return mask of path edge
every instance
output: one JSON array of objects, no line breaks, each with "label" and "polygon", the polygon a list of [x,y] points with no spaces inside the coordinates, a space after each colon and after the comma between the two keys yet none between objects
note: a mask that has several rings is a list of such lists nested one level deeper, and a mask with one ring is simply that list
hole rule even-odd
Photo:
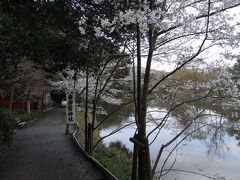
[{"label": "path edge", "polygon": [[72,135],[73,141],[77,147],[90,162],[103,173],[108,180],[120,180],[116,177],[107,169],[96,159],[85,152],[84,147],[77,137],[77,134],[79,130],[78,128]]}]

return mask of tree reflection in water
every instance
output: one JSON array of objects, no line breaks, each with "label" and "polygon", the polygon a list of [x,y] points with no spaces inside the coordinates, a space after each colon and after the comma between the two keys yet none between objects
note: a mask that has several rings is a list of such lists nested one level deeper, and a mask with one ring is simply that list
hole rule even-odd
[{"label": "tree reflection in water", "polygon": [[[161,156],[161,159],[156,171],[158,173],[162,172],[162,174],[171,177],[173,176],[168,174],[170,172],[174,173],[178,172],[187,173],[186,169],[198,175],[206,175],[205,171],[209,172],[215,180],[221,176],[214,173],[218,172],[222,172],[222,169],[215,169],[212,166],[211,170],[207,167],[213,162],[217,162],[220,158],[227,162],[231,152],[232,144],[228,144],[233,141],[233,137],[238,138],[239,136],[239,123],[231,120],[216,113],[211,110],[199,108],[195,108],[201,113],[181,135],[172,145],[165,149]],[[151,146],[152,163],[156,161],[157,154],[156,150],[160,148],[162,144],[166,144],[167,141],[184,129],[189,121],[186,121],[186,115],[183,110],[175,109],[168,117],[166,121],[167,123],[161,129],[156,141]],[[135,133],[136,127],[132,126],[122,130],[108,139],[104,139],[104,143],[109,144],[110,142],[119,141],[123,143],[128,149],[132,150],[132,145],[128,139]],[[156,106],[152,107],[149,107],[149,113],[148,117],[149,121],[148,126],[148,133],[158,124],[159,124],[169,110],[166,108],[160,108]],[[114,128],[126,125],[134,120],[133,113],[127,112],[128,117],[123,118],[121,113],[121,117],[115,122],[113,118],[109,126],[105,126],[101,132],[101,137],[114,130]],[[186,155],[195,159],[196,155],[200,157],[202,154],[191,155],[196,151],[206,152],[208,160],[202,158],[197,173],[193,167],[187,167],[190,161],[186,165],[182,164],[179,167],[179,162],[183,162]],[[156,131],[150,139],[150,143],[153,140],[154,136],[158,136]],[[240,155],[240,150],[232,156]],[[180,176],[187,180],[185,176],[180,175]],[[174,178],[179,176],[177,174]],[[194,145],[196,147],[190,147]]]}]

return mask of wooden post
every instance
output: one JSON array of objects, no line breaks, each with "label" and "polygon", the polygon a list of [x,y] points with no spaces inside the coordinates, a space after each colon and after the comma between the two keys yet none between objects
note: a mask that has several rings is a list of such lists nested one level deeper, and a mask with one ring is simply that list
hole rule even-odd
[{"label": "wooden post", "polygon": [[[138,167],[137,163],[138,165],[138,146],[135,142],[134,144],[133,155],[133,162],[132,171],[132,175],[131,180],[137,180]],[[139,138],[137,136],[139,135],[135,134],[134,137],[135,139]]]},{"label": "wooden post", "polygon": [[28,91],[28,95],[27,104],[27,112],[29,116],[31,113],[31,98],[30,91]]},{"label": "wooden post", "polygon": [[44,109],[44,90],[42,90],[41,103],[41,108],[43,112]]},{"label": "wooden post", "polygon": [[27,112],[29,116],[31,112],[31,104],[29,98],[27,101]]},{"label": "wooden post", "polygon": [[69,124],[66,124],[65,135],[68,135],[69,133]]},{"label": "wooden post", "polygon": [[87,132],[88,136],[88,141],[87,145],[88,143],[87,150],[89,151],[87,151],[91,156],[93,152],[92,153],[93,147],[93,137],[92,128],[92,124],[90,123],[89,122],[87,127],[88,131],[88,134]]}]

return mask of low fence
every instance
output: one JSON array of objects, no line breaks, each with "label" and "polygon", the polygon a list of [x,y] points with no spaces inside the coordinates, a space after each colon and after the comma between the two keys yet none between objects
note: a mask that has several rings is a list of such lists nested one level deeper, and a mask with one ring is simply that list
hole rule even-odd
[{"label": "low fence", "polygon": [[78,127],[77,129],[73,134],[73,140],[75,144],[78,148],[89,161],[102,172],[107,179],[108,180],[118,180],[118,178],[117,178],[108,170],[101,164],[100,164],[98,160],[97,160],[93,157],[88,154],[84,149],[84,147],[82,143],[80,141],[77,136],[79,132],[79,131]]}]

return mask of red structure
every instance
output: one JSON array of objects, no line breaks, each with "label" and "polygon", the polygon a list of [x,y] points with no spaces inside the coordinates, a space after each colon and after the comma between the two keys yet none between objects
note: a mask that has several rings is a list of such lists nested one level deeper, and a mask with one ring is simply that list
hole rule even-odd
[{"label": "red structure", "polygon": [[[27,102],[23,101],[21,101],[17,103],[15,107],[17,108],[15,109],[27,109]],[[9,99],[0,98],[0,104],[8,108],[9,107],[11,103]]]},{"label": "red structure", "polygon": [[6,107],[9,107],[10,105],[10,101],[11,100],[7,99],[0,98],[0,104]]}]

